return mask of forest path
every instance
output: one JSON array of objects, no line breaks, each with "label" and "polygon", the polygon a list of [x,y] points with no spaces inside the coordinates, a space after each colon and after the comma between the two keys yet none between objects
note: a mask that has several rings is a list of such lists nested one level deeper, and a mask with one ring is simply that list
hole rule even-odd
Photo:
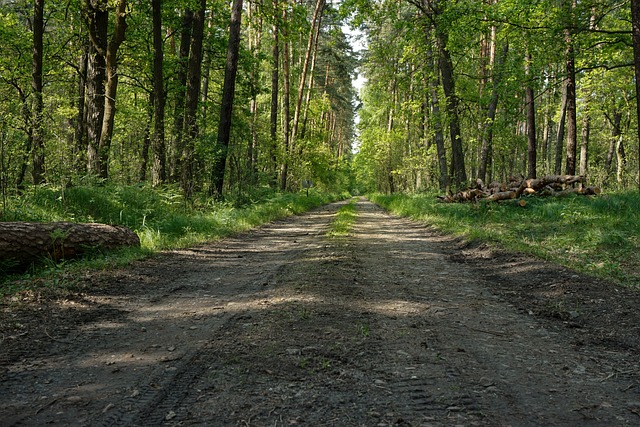
[{"label": "forest path", "polygon": [[[462,252],[453,240],[412,221],[391,216],[365,200],[357,202],[358,218],[348,238],[327,238],[325,233],[341,202],[207,246],[167,254],[142,262],[130,269],[85,277],[86,291],[43,303],[18,301],[0,306],[0,425],[122,425],[309,426],[582,425],[637,425],[640,421],[639,355],[630,348],[604,348],[584,338],[585,328],[561,320],[547,319],[522,306],[522,297],[495,287],[496,278],[474,265],[457,262]],[[539,270],[505,264],[505,277],[533,283],[540,277]],[[554,273],[555,280],[565,280],[562,272]]]}]

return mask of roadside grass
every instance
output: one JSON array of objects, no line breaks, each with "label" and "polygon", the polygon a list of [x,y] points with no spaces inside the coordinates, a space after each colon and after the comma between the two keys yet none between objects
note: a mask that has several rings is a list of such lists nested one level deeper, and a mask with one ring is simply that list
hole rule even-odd
[{"label": "roadside grass", "polygon": [[120,186],[110,185],[99,187],[77,187],[62,189],[50,186],[32,187],[19,196],[8,198],[0,213],[0,221],[49,222],[53,221],[92,222],[126,226],[134,230],[140,238],[141,248],[129,248],[101,253],[94,253],[81,259],[56,263],[50,260],[43,260],[25,273],[11,274],[11,261],[0,261],[0,295],[21,291],[21,285],[15,283],[28,282],[31,278],[54,277],[72,269],[105,269],[124,265],[162,250],[183,248],[217,240],[281,218],[300,213],[333,201],[350,197],[350,194],[323,194],[312,190],[307,198],[306,193],[276,193],[265,189],[250,196],[243,197],[242,201],[214,202],[205,197],[185,203],[178,188],[172,187],[153,189],[147,186]]},{"label": "roadside grass", "polygon": [[437,201],[435,193],[415,195],[390,195],[372,194],[370,199],[391,212],[427,223],[442,231],[462,237],[470,241],[476,240],[496,243],[506,249],[530,254],[549,260],[590,275],[608,279],[627,286],[640,287],[640,193],[628,191],[608,194],[596,197],[572,196],[557,198],[528,197],[524,208],[511,203],[448,204]]},{"label": "roadside grass", "polygon": [[355,205],[356,201],[355,199],[351,199],[348,204],[341,207],[337,212],[336,216],[332,222],[329,229],[326,234],[330,237],[335,238],[348,236],[350,230],[357,217],[357,211]]}]

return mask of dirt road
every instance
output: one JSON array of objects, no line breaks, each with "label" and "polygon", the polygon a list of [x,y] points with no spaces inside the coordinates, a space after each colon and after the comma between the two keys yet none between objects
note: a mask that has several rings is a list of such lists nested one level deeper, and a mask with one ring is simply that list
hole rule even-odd
[{"label": "dirt road", "polygon": [[589,280],[572,272],[534,260],[496,253],[484,247],[470,247],[419,224],[389,215],[365,200],[357,202],[358,218],[348,238],[327,238],[325,232],[340,202],[209,246],[166,254],[140,263],[130,269],[75,278],[72,290],[39,294],[26,293],[2,303],[0,314],[0,425],[263,426],[529,426],[619,426],[640,424],[640,375],[637,293]]}]

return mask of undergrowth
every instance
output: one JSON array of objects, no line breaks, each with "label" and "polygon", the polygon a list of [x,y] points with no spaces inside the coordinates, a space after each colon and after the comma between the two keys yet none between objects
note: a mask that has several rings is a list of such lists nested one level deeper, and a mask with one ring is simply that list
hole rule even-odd
[{"label": "undergrowth", "polygon": [[182,248],[216,240],[290,215],[297,214],[336,200],[347,198],[349,194],[322,194],[312,190],[307,197],[305,193],[276,193],[267,189],[260,189],[239,199],[222,202],[215,202],[205,196],[186,202],[177,187],[154,189],[147,186],[109,186],[92,186],[63,189],[50,186],[32,187],[19,196],[9,198],[0,213],[0,221],[49,222],[53,221],[92,222],[126,226],[137,232],[141,242],[141,248],[95,253],[85,259],[56,263],[46,259],[32,267],[29,271],[18,276],[8,274],[12,267],[10,261],[0,262],[0,294],[14,292],[8,282],[35,276],[50,276],[72,268],[106,268],[127,263],[161,250]]},{"label": "undergrowth", "polygon": [[469,240],[477,240],[497,243],[506,249],[531,254],[566,266],[577,271],[608,279],[624,285],[640,287],[640,194],[636,192],[619,192],[596,197],[572,196],[560,198],[529,197],[524,208],[511,203],[440,203],[433,194],[407,195],[371,195],[371,200],[396,214],[413,218],[430,224],[443,231],[457,235]]}]

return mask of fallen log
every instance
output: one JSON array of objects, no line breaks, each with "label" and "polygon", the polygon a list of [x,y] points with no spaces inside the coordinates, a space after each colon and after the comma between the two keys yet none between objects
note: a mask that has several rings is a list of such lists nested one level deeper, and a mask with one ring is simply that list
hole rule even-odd
[{"label": "fallen log", "polygon": [[4,261],[21,266],[26,265],[43,258],[49,258],[54,260],[69,259],[94,250],[112,249],[124,246],[140,246],[140,241],[137,235],[131,230],[125,227],[93,223],[84,224],[63,222],[41,223],[13,222],[0,222],[0,261]]},{"label": "fallen log", "polygon": [[493,194],[483,199],[489,202],[504,200],[507,200],[516,198],[516,192],[514,191],[505,191],[501,192],[498,192]]}]

